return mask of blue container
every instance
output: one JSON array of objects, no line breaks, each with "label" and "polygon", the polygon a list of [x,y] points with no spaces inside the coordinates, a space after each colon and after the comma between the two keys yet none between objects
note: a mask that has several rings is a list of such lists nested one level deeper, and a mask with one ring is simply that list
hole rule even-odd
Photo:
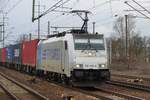
[{"label": "blue container", "polygon": [[12,63],[13,55],[13,46],[11,45],[7,47],[6,50],[6,62],[11,63]]}]

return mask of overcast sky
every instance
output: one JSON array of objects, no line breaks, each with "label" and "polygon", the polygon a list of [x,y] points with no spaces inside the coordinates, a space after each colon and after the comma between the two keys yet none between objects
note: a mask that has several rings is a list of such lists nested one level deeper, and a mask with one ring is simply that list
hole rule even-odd
[{"label": "overcast sky", "polygon": [[[127,9],[131,10],[132,9],[123,2],[126,0],[112,0],[109,2],[110,0],[70,0],[66,5],[65,3],[64,7],[69,7],[76,10],[77,9],[88,10],[92,12],[89,16],[90,21],[89,22],[89,31],[93,32],[92,31],[92,22],[96,22],[96,31],[100,33],[102,33],[109,37],[113,32],[113,28],[112,30],[114,20],[116,19],[115,15],[122,16],[126,14],[132,13],[134,15],[143,17],[142,15],[137,12],[126,12]],[[7,41],[8,42],[15,40],[17,39],[15,38],[21,34],[27,34],[31,33],[37,35],[37,22],[36,20],[33,24],[31,20],[32,16],[32,0],[0,0],[0,8],[7,12],[8,19],[6,19],[8,22],[7,29],[7,33],[9,33]],[[52,27],[53,26],[75,26],[79,27],[81,26],[83,22],[82,21],[78,16],[71,14],[54,12],[50,12],[45,16],[41,18],[41,34],[47,34],[47,22],[50,21]],[[147,35],[145,36],[150,36],[149,28],[150,26],[150,19],[139,18],[135,18],[136,24],[136,30],[141,32],[142,34],[141,33],[142,36]],[[42,5],[41,10],[43,12],[60,0],[39,0],[41,5]],[[149,10],[150,10],[150,1],[148,0],[136,0],[136,1]],[[135,4],[132,0],[128,0],[128,2],[136,8],[141,9],[140,7]],[[58,9],[63,11],[69,10],[67,9]],[[150,14],[144,12],[146,15],[150,17]],[[38,5],[38,0],[36,0],[36,5]],[[67,0],[62,0],[65,1]],[[37,11],[37,6],[36,9]]]}]

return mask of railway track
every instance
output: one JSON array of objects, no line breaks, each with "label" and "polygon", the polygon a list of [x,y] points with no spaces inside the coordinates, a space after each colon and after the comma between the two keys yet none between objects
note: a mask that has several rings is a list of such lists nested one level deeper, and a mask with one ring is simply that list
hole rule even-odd
[{"label": "railway track", "polygon": [[145,100],[142,98],[134,96],[121,93],[109,90],[107,90],[103,88],[97,87],[92,88],[86,87],[88,88],[75,87],[63,85],[63,84],[52,81],[50,81],[50,82],[55,84],[69,89],[75,91],[83,93],[87,95],[95,97],[101,100]]},{"label": "railway track", "polygon": [[[72,90],[75,91],[85,94],[90,96],[95,97],[101,100],[145,100],[142,98],[126,94],[121,92],[121,93],[111,90],[110,90],[103,88],[97,87],[93,89],[85,88],[72,87],[70,86],[64,85],[60,83],[48,80],[51,81],[49,82],[56,84],[56,85],[64,87],[70,89],[72,92]],[[43,100],[48,100],[48,99],[44,97],[45,98],[37,96],[36,97],[38,97],[38,99],[36,98],[36,100],[42,99]],[[10,79],[10,78],[4,74],[2,73],[0,73],[0,76],[6,76],[9,81]],[[13,100],[17,100],[19,99],[15,99]],[[29,100],[31,99],[26,99]],[[44,80],[46,80],[45,78]],[[14,94],[13,92],[12,94]],[[17,95],[16,97],[18,97]],[[26,100],[25,98],[24,100]],[[32,100],[34,100],[33,98]]]},{"label": "railway track", "polygon": [[4,90],[5,94],[6,94],[10,97],[7,98],[15,100],[19,100],[13,93],[8,90],[8,87],[7,89],[1,81],[0,83],[0,87]]},{"label": "railway track", "polygon": [[141,85],[137,84],[123,82],[117,81],[110,80],[112,81],[107,81],[105,85],[104,83],[104,86],[102,85],[98,87],[95,87],[101,91],[106,92],[104,93],[109,93],[116,96],[122,97],[128,100],[149,100],[149,96],[150,96],[149,94],[150,90],[150,86]]},{"label": "railway track", "polygon": [[131,83],[118,81],[110,80],[112,81],[107,81],[106,83],[108,84],[115,85],[128,88],[131,88],[144,91],[149,92],[150,92],[150,86],[149,86],[138,84]]},{"label": "railway track", "polygon": [[0,72],[0,85],[3,90],[7,93],[12,100],[49,100],[48,98],[42,95],[36,91],[32,89],[17,81],[12,78],[11,78],[3,73]]},{"label": "railway track", "polygon": [[91,89],[87,88],[89,89],[85,88],[84,89],[82,88],[83,89],[79,88],[81,89],[77,88],[71,88],[69,89],[74,90],[85,94],[91,96],[98,98],[96,99],[105,100],[117,100],[122,99],[118,96],[116,96],[109,93],[104,92],[94,88],[95,89]]},{"label": "railway track", "polygon": [[11,95],[8,91],[7,93],[7,88],[6,90],[5,86],[3,86],[0,82],[0,98],[3,100],[12,100],[13,96],[12,98]]},{"label": "railway track", "polygon": [[142,98],[130,95],[124,93],[120,93],[115,91],[105,89],[100,87],[96,87],[99,91],[110,94],[114,96],[117,96],[123,99],[128,100],[145,100]]},{"label": "railway track", "polygon": [[102,100],[115,100],[113,98],[115,97],[107,93],[104,93],[96,89],[90,88],[91,89],[87,88],[73,87],[69,85],[59,83],[55,81],[43,79],[45,80],[56,85],[66,88],[72,91],[72,90],[75,91],[88,95],[96,98],[99,100],[99,99]]},{"label": "railway track", "polygon": [[134,79],[142,79],[142,80],[150,82],[150,78],[146,77],[141,77],[137,76],[139,77],[135,76],[125,75],[113,74],[111,74],[112,76],[117,77],[129,78]]}]

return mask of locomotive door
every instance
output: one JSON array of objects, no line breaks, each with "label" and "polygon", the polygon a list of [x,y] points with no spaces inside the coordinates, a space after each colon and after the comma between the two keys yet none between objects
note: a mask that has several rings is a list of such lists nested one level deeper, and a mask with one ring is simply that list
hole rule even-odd
[{"label": "locomotive door", "polygon": [[63,41],[62,44],[63,48],[62,46],[62,59],[61,62],[62,60],[61,64],[63,66],[61,66],[63,74],[64,73],[65,73],[67,66],[67,61],[68,63],[67,59],[68,61],[67,56],[67,49],[68,49],[67,45],[67,41]]},{"label": "locomotive door", "polygon": [[62,47],[61,50],[62,48],[61,52],[62,50],[61,57],[61,67],[62,73],[64,73],[65,67],[65,58],[64,45],[64,41],[60,42],[62,43]]}]

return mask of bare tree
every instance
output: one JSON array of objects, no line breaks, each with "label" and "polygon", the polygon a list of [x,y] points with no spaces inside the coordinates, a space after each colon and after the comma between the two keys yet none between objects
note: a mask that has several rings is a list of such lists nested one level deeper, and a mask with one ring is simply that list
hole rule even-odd
[{"label": "bare tree", "polygon": [[[112,38],[112,57],[114,57],[114,59],[118,58],[118,60],[123,60],[121,61],[125,60],[126,56],[126,31],[127,33],[127,50],[129,58],[131,62],[139,60],[144,60],[143,58],[147,57],[150,53],[148,53],[150,44],[149,42],[150,40],[149,38],[140,36],[141,31],[136,32],[135,29],[136,27],[134,17],[133,19],[132,15],[127,15],[127,23],[124,21],[126,21],[124,17],[118,17],[116,21],[114,23],[113,29],[114,27],[115,34],[114,34],[116,38]],[[126,28],[127,25],[127,30]]]},{"label": "bare tree", "polygon": [[[130,39],[134,36],[135,32],[134,33],[135,29],[135,21],[132,17],[132,15],[127,15],[127,24],[126,26],[126,21],[124,17],[118,17],[116,21],[115,20],[113,28],[116,34],[115,34],[117,39],[116,42],[111,42],[116,44],[111,44],[115,46],[112,46],[114,50],[112,50],[116,53],[112,53],[118,55],[120,60],[120,58],[124,59],[126,55],[126,48],[125,50],[126,45],[129,47],[127,47],[127,48],[131,47],[128,45],[130,45]],[[127,39],[127,41],[129,42],[126,44],[125,39],[126,40]],[[129,51],[131,49],[128,49],[128,53]],[[127,37],[126,39],[126,34],[127,36]],[[127,25],[127,30],[126,28]]]}]

